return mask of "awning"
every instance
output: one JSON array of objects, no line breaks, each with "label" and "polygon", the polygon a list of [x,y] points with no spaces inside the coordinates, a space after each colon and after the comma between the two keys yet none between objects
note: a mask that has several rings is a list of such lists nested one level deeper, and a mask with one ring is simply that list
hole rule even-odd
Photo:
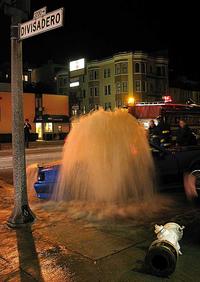
[{"label": "awning", "polygon": [[36,123],[46,123],[50,122],[55,123],[69,123],[69,116],[65,115],[46,115],[48,114],[40,116],[35,116],[34,121]]}]

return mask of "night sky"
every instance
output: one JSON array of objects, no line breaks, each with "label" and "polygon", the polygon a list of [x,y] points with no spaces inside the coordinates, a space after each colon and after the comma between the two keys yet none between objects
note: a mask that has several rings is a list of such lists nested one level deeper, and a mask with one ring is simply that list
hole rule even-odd
[{"label": "night sky", "polygon": [[[128,1],[78,1],[46,0],[32,1],[32,11],[30,17],[31,20],[34,11],[47,5],[48,12],[61,7],[65,7],[65,26],[61,28],[24,40],[23,45],[24,63],[39,65],[46,62],[50,59],[59,62],[66,62],[70,59],[76,59],[82,57],[89,59],[98,59],[110,56],[114,53],[124,51],[144,50],[145,51],[168,50],[170,62],[170,69],[181,75],[186,75],[192,79],[200,80],[199,63],[200,63],[199,14],[198,1],[188,1],[185,3],[177,0],[176,6],[173,1],[138,0]],[[0,13],[0,21],[1,25],[0,32],[0,62],[10,61],[9,18],[3,15],[2,10]]]}]

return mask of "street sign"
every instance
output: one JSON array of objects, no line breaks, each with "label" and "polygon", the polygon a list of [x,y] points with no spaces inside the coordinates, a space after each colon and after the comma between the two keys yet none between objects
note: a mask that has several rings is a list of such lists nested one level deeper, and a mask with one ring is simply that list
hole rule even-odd
[{"label": "street sign", "polygon": [[36,19],[45,15],[46,15],[47,6],[46,8],[46,6],[34,12],[33,19]]},{"label": "street sign", "polygon": [[74,110],[79,110],[79,105],[73,105],[72,108]]},{"label": "street sign", "polygon": [[[45,8],[43,8],[33,13],[35,18],[29,21],[19,24],[19,39],[22,40],[48,31],[54,29],[61,27],[63,24],[64,8],[61,8],[53,11],[49,13],[45,14],[46,12]],[[38,14],[34,14],[37,12],[38,12]],[[38,18],[38,15],[42,15],[40,16]]]}]

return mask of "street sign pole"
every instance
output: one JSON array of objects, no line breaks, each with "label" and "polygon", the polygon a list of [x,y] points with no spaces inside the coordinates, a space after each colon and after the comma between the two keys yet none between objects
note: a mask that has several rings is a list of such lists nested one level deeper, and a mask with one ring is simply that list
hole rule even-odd
[{"label": "street sign pole", "polygon": [[35,217],[29,207],[28,202],[26,180],[26,166],[25,157],[24,134],[24,130],[23,126],[24,122],[23,107],[23,84],[22,77],[23,73],[22,60],[22,41],[19,41],[18,35],[19,33],[18,28],[19,18],[12,16],[11,33],[11,81],[12,103],[12,139],[13,161],[13,176],[15,196],[14,197],[14,208],[12,213],[10,217],[7,222],[8,226],[14,228],[20,227],[25,225],[28,223],[33,223]]},{"label": "street sign pole", "polygon": [[[34,18],[28,22],[20,23],[25,14],[21,8],[24,7],[29,6],[27,0],[16,0],[17,8],[10,6],[7,10],[7,14],[12,16],[11,33],[11,81],[12,103],[12,138],[13,160],[13,179],[15,191],[14,204],[13,212],[7,222],[9,227],[17,228],[34,222],[35,217],[30,208],[28,202],[26,179],[26,164],[25,157],[24,134],[24,130],[23,123],[24,125],[23,104],[23,82],[22,78],[23,74],[22,53],[22,40],[53,29],[63,26],[63,17],[64,9],[61,8],[46,14],[46,7],[34,12]],[[6,1],[6,3],[13,4],[8,0]]]}]

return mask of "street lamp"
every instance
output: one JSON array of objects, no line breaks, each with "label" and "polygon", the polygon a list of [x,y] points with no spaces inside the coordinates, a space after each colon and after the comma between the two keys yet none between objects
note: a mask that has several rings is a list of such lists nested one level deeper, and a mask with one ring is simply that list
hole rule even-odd
[{"label": "street lamp", "polygon": [[129,97],[128,100],[128,113],[129,113],[134,116],[134,112],[135,98],[133,97]]},{"label": "street lamp", "polygon": [[134,106],[135,102],[135,98],[133,97],[129,97],[128,100],[128,105],[129,107]]}]

